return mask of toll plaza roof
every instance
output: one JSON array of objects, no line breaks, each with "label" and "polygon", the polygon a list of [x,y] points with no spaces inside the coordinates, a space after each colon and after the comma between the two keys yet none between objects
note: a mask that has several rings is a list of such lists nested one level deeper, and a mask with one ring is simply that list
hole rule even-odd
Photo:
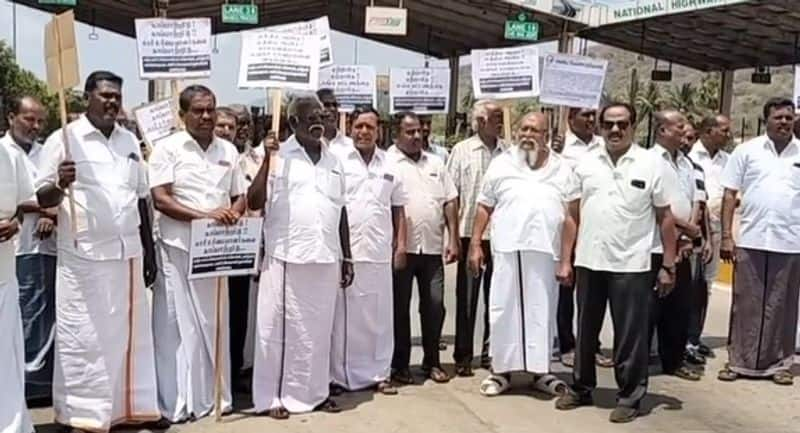
[{"label": "toll plaza roof", "polygon": [[737,69],[792,64],[798,61],[797,39],[800,34],[800,0],[641,0],[612,8],[588,10],[583,11],[583,21],[595,25],[579,32],[580,37],[704,71]]},{"label": "toll plaza roof", "polygon": [[[259,6],[259,24],[255,26],[224,24],[220,21],[222,0],[169,0],[167,14],[169,18],[212,17],[212,32],[217,33],[231,32],[313,19],[325,15],[329,16],[330,26],[335,30],[396,46],[440,58],[468,54],[470,50],[514,45],[521,42],[504,40],[504,23],[513,15],[523,11],[530,13],[539,26],[539,41],[556,41],[563,30],[574,33],[587,26],[581,22],[521,4],[524,0],[399,0],[408,11],[407,36],[385,36],[364,33],[365,7],[372,3],[376,6],[398,6],[398,0],[268,0],[256,0],[252,3]],[[78,0],[74,10],[78,21],[124,35],[135,37],[134,18],[155,17],[155,2],[164,3],[164,0]],[[39,4],[39,0],[10,0],[16,3],[48,12],[62,12],[67,7]]]}]

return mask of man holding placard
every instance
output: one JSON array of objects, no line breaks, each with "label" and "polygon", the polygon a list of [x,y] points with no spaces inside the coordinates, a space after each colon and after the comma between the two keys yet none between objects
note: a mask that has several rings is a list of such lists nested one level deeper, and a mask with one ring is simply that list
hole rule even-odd
[{"label": "man holding placard", "polygon": [[294,134],[264,161],[248,192],[248,204],[251,210],[264,210],[265,257],[260,280],[257,311],[257,334],[254,365],[253,396],[256,411],[277,419],[286,419],[290,414],[319,410],[338,413],[339,408],[329,397],[331,340],[337,291],[345,290],[353,281],[353,261],[350,249],[349,228],[345,203],[345,184],[342,164],[324,142],[323,106],[315,96],[303,96],[295,99],[288,109],[289,122]]},{"label": "man holding placard", "polygon": [[351,116],[354,144],[353,148],[337,147],[332,150],[340,159],[344,168],[345,181],[347,188],[346,197],[352,243],[355,277],[352,287],[338,292],[334,326],[331,369],[333,383],[338,387],[351,391],[377,386],[377,391],[386,394],[397,394],[389,380],[393,347],[392,296],[392,268],[401,269],[405,266],[406,234],[405,207],[408,197],[385,152],[376,147],[379,115],[373,108],[357,107]]},{"label": "man holding placard", "polygon": [[149,173],[154,206],[160,213],[157,218],[158,244],[163,270],[155,283],[153,309],[160,408],[164,416],[174,422],[203,417],[215,407],[215,372],[222,375],[220,411],[228,411],[231,407],[230,369],[228,347],[228,304],[219,305],[219,298],[226,299],[218,290],[227,291],[227,278],[211,278],[189,279],[190,268],[189,255],[192,234],[191,221],[199,219],[212,219],[227,226],[236,223],[244,211],[244,183],[239,164],[239,156],[233,144],[214,135],[216,116],[216,98],[212,91],[205,86],[191,85],[180,93],[180,113],[187,129],[162,140],[154,150],[150,162]]},{"label": "man holding placard", "polygon": [[485,267],[478,275],[468,271],[467,260],[480,187],[483,177],[492,159],[504,152],[506,145],[501,138],[503,131],[503,110],[495,101],[481,100],[475,104],[472,114],[472,126],[477,134],[455,145],[447,163],[447,168],[459,194],[459,220],[460,252],[456,286],[456,333],[454,355],[456,366],[456,374],[460,376],[472,376],[473,343],[476,315],[481,284],[483,283],[484,312],[483,317],[484,330],[482,341],[481,366],[489,368],[489,296],[493,267],[488,231],[483,234],[483,251],[486,258]]},{"label": "man holding placard", "polygon": [[[58,215],[57,246],[55,368],[53,382],[53,399],[56,421],[77,430],[108,431],[113,425],[159,420],[151,324],[145,288],[155,275],[149,216],[146,203],[147,181],[137,137],[115,122],[122,105],[122,79],[111,72],[97,71],[89,75],[84,86],[89,105],[86,114],[51,135],[44,144],[45,160],[39,179],[38,201],[41,207],[60,206]],[[74,204],[62,203],[67,188],[71,190]]]}]

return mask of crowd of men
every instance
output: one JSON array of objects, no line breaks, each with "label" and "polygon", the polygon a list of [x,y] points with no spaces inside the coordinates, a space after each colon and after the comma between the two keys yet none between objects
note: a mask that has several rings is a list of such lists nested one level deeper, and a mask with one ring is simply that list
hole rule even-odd
[{"label": "crowd of men", "polygon": [[[365,389],[393,396],[401,385],[412,384],[410,304],[415,281],[418,289],[425,377],[442,384],[452,379],[441,363],[445,265],[457,262],[455,376],[473,376],[474,336],[480,296],[485,306],[480,366],[490,371],[478,390],[485,396],[499,396],[511,386],[510,373],[529,372],[534,388],[557,395],[556,409],[567,410],[591,404],[597,366],[614,368],[619,391],[611,422],[632,422],[647,391],[651,353],[656,353],[663,373],[695,382],[712,350],[700,341],[710,292],[721,259],[736,264],[727,362],[718,379],[768,377],[781,386],[794,383],[790,368],[797,345],[800,261],[800,143],[794,134],[795,108],[791,100],[771,99],[763,106],[767,133],[726,152],[731,139],[730,119],[714,114],[693,127],[681,112],[668,109],[655,114],[655,144],[648,150],[634,143],[637,113],[628,103],[610,103],[598,110],[570,108],[566,137],[550,137],[549,117],[541,113],[524,114],[511,141],[503,139],[503,108],[493,101],[478,101],[472,111],[474,135],[448,151],[429,142],[430,119],[409,112],[398,114],[392,147],[381,149],[381,117],[372,107],[358,107],[349,116],[349,132],[338,130],[339,106],[332,90],[296,97],[288,108],[289,137],[279,143],[277,130],[257,144],[252,119],[245,106],[218,107],[212,90],[193,84],[180,93],[182,129],[149,148],[117,121],[122,109],[122,78],[97,70],[85,82],[88,110],[39,145],[45,114],[42,104],[33,97],[15,98],[9,108],[10,129],[0,142],[0,324],[6,332],[0,351],[10,354],[0,371],[6,389],[0,398],[0,428],[4,433],[33,431],[25,401],[52,397],[56,421],[73,432],[106,431],[117,425],[165,426],[204,418],[216,408],[232,412],[234,391],[251,391],[256,412],[277,419],[314,410],[338,412],[335,395]],[[263,218],[263,262],[258,276],[190,279],[191,221],[206,219],[233,226],[242,217]],[[599,337],[608,304],[613,326],[613,356],[609,359],[600,351]],[[549,373],[555,352],[574,371],[571,385]]]}]

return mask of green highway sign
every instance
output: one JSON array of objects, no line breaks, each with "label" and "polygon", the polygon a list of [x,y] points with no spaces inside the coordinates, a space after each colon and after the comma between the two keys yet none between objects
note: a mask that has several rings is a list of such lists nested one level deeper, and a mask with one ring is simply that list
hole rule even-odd
[{"label": "green highway sign", "polygon": [[77,2],[77,0],[38,0],[38,4],[52,5],[71,6],[76,6]]},{"label": "green highway sign", "polygon": [[259,17],[258,6],[254,4],[226,4],[228,3],[222,5],[222,22],[229,24],[250,24],[254,25],[259,23]]},{"label": "green highway sign", "polygon": [[530,19],[526,13],[521,13],[510,19],[505,22],[505,40],[537,41],[539,37],[539,23]]}]

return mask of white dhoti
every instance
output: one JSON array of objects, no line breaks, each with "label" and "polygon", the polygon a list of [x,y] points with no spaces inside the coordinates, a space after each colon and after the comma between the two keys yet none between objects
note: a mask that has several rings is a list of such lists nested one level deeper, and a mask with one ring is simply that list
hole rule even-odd
[{"label": "white dhoti", "polygon": [[[158,248],[161,259],[160,272],[154,288],[153,315],[159,402],[162,415],[174,422],[184,421],[192,417],[199,418],[207,415],[215,408],[215,360],[220,357],[222,372],[222,411],[227,412],[232,408],[229,343],[227,277],[189,280],[189,254],[184,250],[167,245],[159,241]],[[220,314],[220,347],[216,347],[218,305],[222,310]]]},{"label": "white dhoti", "polygon": [[340,268],[339,263],[323,264],[291,264],[266,256],[265,266],[260,278],[258,301],[257,336],[254,360],[253,391],[253,401],[257,412],[282,407],[293,413],[310,412],[328,397],[330,380],[330,352],[336,292],[342,290],[339,286]]},{"label": "white dhoti", "polygon": [[99,261],[86,260],[64,250],[59,250],[56,286],[56,330],[55,363],[53,383],[53,404],[57,422],[84,430],[105,432],[115,425],[159,420],[160,415],[158,410],[152,332],[140,258]]},{"label": "white dhoti", "polygon": [[557,309],[558,286],[555,276],[555,262],[552,254],[531,251],[508,253],[493,253],[494,267],[489,304],[490,332],[492,367],[494,373],[521,371],[540,374],[548,374],[554,334],[553,322]]},{"label": "white dhoti", "polygon": [[352,286],[337,291],[331,354],[331,374],[332,382],[349,390],[358,390],[373,386],[389,378],[393,351],[393,301],[391,264],[356,262],[354,266],[355,277]]},{"label": "white dhoti", "polygon": [[0,433],[29,433],[35,431],[25,402],[25,356],[23,328],[19,303],[19,292],[15,272],[14,250],[10,245],[0,245],[0,327],[3,331],[0,340],[0,351],[5,360],[0,369],[0,382],[4,390],[0,393]]}]

